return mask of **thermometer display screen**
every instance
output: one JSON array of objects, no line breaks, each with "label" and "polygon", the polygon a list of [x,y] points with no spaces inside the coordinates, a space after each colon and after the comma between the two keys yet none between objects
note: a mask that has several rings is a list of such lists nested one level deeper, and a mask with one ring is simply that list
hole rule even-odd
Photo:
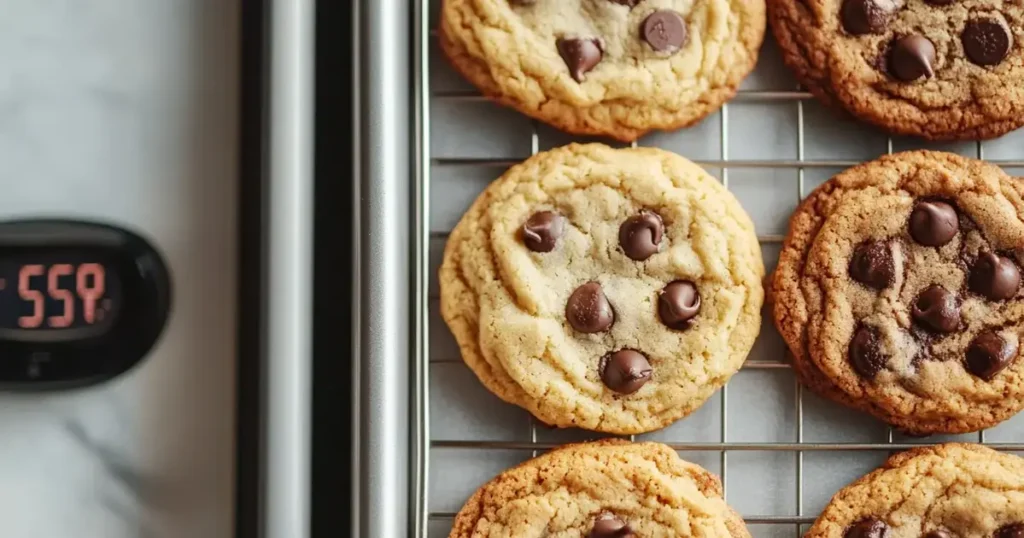
[{"label": "thermometer display screen", "polygon": [[77,339],[90,338],[102,335],[114,325],[122,302],[122,288],[117,269],[88,252],[61,251],[32,256],[21,256],[0,260],[0,331],[7,333],[27,331],[38,337],[46,333],[46,340],[57,341],[64,337]]},{"label": "thermometer display screen", "polygon": [[99,383],[121,374],[140,362],[154,346],[168,320],[171,304],[171,283],[168,269],[162,257],[146,239],[124,228],[87,221],[39,219],[0,222],[0,391],[19,389],[55,389]]}]

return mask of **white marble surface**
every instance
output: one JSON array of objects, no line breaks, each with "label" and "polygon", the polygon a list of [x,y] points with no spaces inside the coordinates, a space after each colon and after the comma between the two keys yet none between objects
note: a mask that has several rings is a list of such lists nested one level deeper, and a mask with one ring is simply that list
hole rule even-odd
[{"label": "white marble surface", "polygon": [[172,317],[160,343],[147,360],[121,378],[99,387],[60,394],[0,394],[0,537],[13,538],[231,537],[233,517],[236,159],[238,23],[239,0],[0,0],[0,219],[39,215],[82,216],[126,224],[151,237],[168,259],[176,287]]}]

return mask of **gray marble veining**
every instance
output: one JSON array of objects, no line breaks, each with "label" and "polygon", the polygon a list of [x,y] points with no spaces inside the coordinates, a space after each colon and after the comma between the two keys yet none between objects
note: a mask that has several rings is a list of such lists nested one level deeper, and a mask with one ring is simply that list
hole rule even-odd
[{"label": "gray marble veining", "polygon": [[175,286],[173,313],[164,335],[148,359],[124,376],[99,387],[61,393],[0,395],[0,536],[7,538],[223,538],[232,535],[233,508],[237,109],[240,0],[0,0],[0,219],[33,216],[85,217],[127,225],[151,238],[168,260]]}]

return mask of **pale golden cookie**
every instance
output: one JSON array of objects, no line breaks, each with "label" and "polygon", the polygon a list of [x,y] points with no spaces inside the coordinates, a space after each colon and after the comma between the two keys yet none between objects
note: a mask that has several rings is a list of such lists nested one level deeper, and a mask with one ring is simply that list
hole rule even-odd
[{"label": "pale golden cookie", "polygon": [[441,11],[441,46],[457,70],[491,98],[571,133],[609,136],[629,142],[654,129],[673,129],[694,124],[732,98],[742,78],[753,68],[766,26],[764,0],[445,0]]},{"label": "pale golden cookie", "polygon": [[887,156],[843,172],[812,192],[793,215],[773,283],[775,321],[794,356],[797,374],[809,387],[835,400],[870,413],[910,433],[961,433],[992,426],[1024,408],[1024,362],[1018,359],[1021,335],[1024,331],[1024,295],[1020,290],[1020,267],[1024,254],[1024,185],[993,165],[947,153],[920,151]]},{"label": "pale golden cookie", "polygon": [[520,405],[548,424],[629,435],[661,428],[693,411],[740,368],[760,328],[763,264],[752,223],[730,192],[702,169],[677,155],[653,148],[613,149],[599,144],[572,145],[542,153],[507,171],[484,191],[454,229],[448,241],[440,273],[441,313],[455,336],[466,363],[492,392],[509,402]]},{"label": "pale golden cookie", "polygon": [[450,538],[610,538],[626,536],[651,537],[750,538],[742,519],[723,501],[721,484],[718,478],[699,466],[684,461],[669,447],[656,443],[632,443],[610,440],[562,447],[502,473],[477,491],[456,516]]},{"label": "pale golden cookie", "polygon": [[911,450],[893,456],[879,469],[861,478],[837,493],[803,538],[1019,538],[1024,535],[1024,459],[973,444],[945,444]]}]

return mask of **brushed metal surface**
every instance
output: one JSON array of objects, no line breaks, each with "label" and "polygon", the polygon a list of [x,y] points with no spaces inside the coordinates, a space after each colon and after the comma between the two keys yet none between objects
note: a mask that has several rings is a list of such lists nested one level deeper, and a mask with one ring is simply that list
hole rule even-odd
[{"label": "brushed metal surface", "polygon": [[309,518],[311,407],[312,248],[313,154],[312,126],[314,35],[314,0],[277,0],[271,6],[269,165],[268,242],[267,360],[265,448],[266,452],[264,527],[265,538],[304,538],[309,536]]},{"label": "brushed metal surface", "polygon": [[360,4],[360,71],[359,190],[360,210],[357,242],[359,259],[358,357],[360,364],[359,388],[361,396],[358,475],[360,498],[355,536],[366,538],[391,538],[407,535],[409,528],[410,411],[411,295],[413,281],[411,223],[412,161],[412,55],[410,31],[413,13],[409,0],[392,0]]}]

